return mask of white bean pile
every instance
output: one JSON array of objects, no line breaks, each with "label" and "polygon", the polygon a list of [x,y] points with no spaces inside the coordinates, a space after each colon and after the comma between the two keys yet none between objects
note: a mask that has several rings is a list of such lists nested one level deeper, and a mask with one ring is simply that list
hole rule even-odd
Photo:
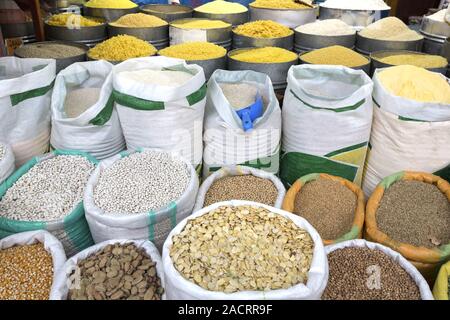
[{"label": "white bean pile", "polygon": [[5,155],[5,149],[3,144],[0,144],[0,161],[2,160]]},{"label": "white bean pile", "polygon": [[49,221],[63,218],[68,215],[83,198],[83,193],[89,177],[95,166],[95,165],[82,156],[60,155],[38,163],[34,166],[13,184],[8,190],[0,202],[0,216],[15,220],[34,221]]},{"label": "white bean pile", "polygon": [[132,154],[117,161],[110,167],[101,172],[97,185],[94,188],[94,204],[109,214],[135,214],[147,212],[161,208],[178,199],[184,193],[190,180],[190,171],[186,164],[180,160],[172,158],[170,154],[164,152],[154,151],[144,151],[144,152]]}]

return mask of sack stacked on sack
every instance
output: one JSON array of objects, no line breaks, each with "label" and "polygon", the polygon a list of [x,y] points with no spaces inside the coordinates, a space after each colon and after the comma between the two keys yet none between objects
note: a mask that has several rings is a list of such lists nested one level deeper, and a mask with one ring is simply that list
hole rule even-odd
[{"label": "sack stacked on sack", "polygon": [[[112,93],[112,64],[106,61],[88,61],[73,64],[60,72],[56,79],[52,97],[52,120],[51,143],[52,147],[57,149],[72,150],[78,150],[90,153],[99,160],[110,157],[125,149],[125,143],[116,110],[114,108],[114,103]],[[66,96],[72,91],[82,88],[100,88],[100,95],[97,101],[85,111],[77,117],[71,118],[65,113],[65,104]]]},{"label": "sack stacked on sack", "polygon": [[288,73],[288,86],[285,94],[283,106],[283,136],[280,177],[285,184],[292,185],[298,178],[311,173],[326,173],[344,178],[360,185],[371,127],[372,117],[372,83],[369,77],[362,71],[339,66],[300,65],[292,67]]},{"label": "sack stacked on sack", "polygon": [[48,151],[50,135],[50,107],[51,97],[56,66],[55,60],[51,59],[24,59],[13,57],[2,57],[0,61],[0,117],[1,121],[0,132],[0,140],[10,145],[14,153],[16,167],[19,167],[34,156],[42,154]]},{"label": "sack stacked on sack", "polygon": [[[155,148],[178,153],[183,157],[189,160],[196,168],[202,163],[202,134],[203,120],[206,97],[206,87],[203,69],[197,65],[188,65],[182,60],[157,56],[159,57],[141,58],[128,60],[113,68],[113,77],[114,99],[128,150],[135,150],[140,147]],[[178,71],[189,73],[193,76],[188,82],[182,85],[173,87],[144,83],[124,77],[119,73],[126,71],[135,71],[143,69]]]},{"label": "sack stacked on sack", "polygon": [[14,156],[13,152],[10,146],[1,142],[0,143],[0,183],[1,183],[5,180],[12,174],[15,169]]},{"label": "sack stacked on sack", "polygon": [[[204,141],[205,145],[203,157],[204,157],[203,178],[224,166],[231,165],[243,165],[253,167],[277,174],[279,170],[279,150],[281,134],[281,111],[270,78],[265,74],[252,71],[234,71],[216,70],[208,82],[208,94],[204,130]],[[264,103],[263,115],[254,122],[252,131],[244,132],[241,120],[224,95],[218,83],[247,83],[258,87],[258,92],[262,96]]]},{"label": "sack stacked on sack", "polygon": [[364,174],[363,189],[366,195],[370,195],[380,181],[391,174],[404,170],[419,171],[435,173],[445,179],[450,181],[450,107],[445,104],[420,102],[393,95],[384,88],[378,77],[380,70],[376,70],[373,78],[374,84],[373,98],[375,105],[372,131],[369,150]]}]

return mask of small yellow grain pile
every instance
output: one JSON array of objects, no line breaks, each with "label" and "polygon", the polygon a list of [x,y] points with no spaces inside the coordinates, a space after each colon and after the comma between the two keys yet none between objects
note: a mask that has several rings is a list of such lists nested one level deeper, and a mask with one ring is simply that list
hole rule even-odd
[{"label": "small yellow grain pile", "polygon": [[230,57],[233,59],[240,61],[252,63],[281,63],[293,61],[297,59],[297,55],[294,53],[285,49],[280,48],[276,47],[262,47],[264,48],[245,49],[234,52]]},{"label": "small yellow grain pile", "polygon": [[303,4],[296,2],[293,0],[257,0],[251,3],[250,2],[250,6],[257,8],[279,9],[304,9],[311,8]]},{"label": "small yellow grain pile", "polygon": [[188,19],[184,20],[181,20],[175,21],[171,23],[171,26],[178,28],[185,29],[207,29],[226,28],[231,26],[231,24],[224,22],[220,20],[200,19]]},{"label": "small yellow grain pile", "polygon": [[410,53],[406,54],[397,54],[389,56],[384,57],[377,60],[390,65],[411,65],[424,68],[440,68],[444,67],[448,65],[448,61],[444,57],[436,55],[419,54]]},{"label": "small yellow grain pile", "polygon": [[112,23],[110,23],[112,26],[123,27],[139,28],[156,27],[167,25],[168,23],[162,19],[158,17],[141,13],[136,13],[134,14],[128,14],[121,17],[117,20]]},{"label": "small yellow grain pile", "polygon": [[432,72],[422,68],[406,65],[387,68],[379,72],[376,76],[380,81],[383,87],[392,94],[398,96],[417,101],[446,104],[450,104],[450,86],[442,74]]},{"label": "small yellow grain pile", "polygon": [[149,56],[153,55],[158,51],[151,44],[135,37],[127,35],[118,35],[102,42],[92,48],[88,52],[89,57],[97,60],[122,61],[132,58]]},{"label": "small yellow grain pile", "polygon": [[129,0],[89,0],[85,5],[86,7],[95,8],[120,9],[129,9],[137,7],[138,5]]},{"label": "small yellow grain pile", "polygon": [[242,13],[248,11],[248,9],[244,6],[238,3],[229,2],[221,0],[214,0],[216,1],[209,2],[200,6],[196,8],[195,7],[195,11],[203,13],[218,14],[227,14]]},{"label": "small yellow grain pile", "polygon": [[359,34],[364,37],[374,39],[380,40],[395,41],[410,41],[419,40],[424,37],[412,30],[405,24],[399,19],[395,17],[388,17],[377,21],[368,26],[362,30],[361,30]]},{"label": "small yellow grain pile", "polygon": [[257,21],[249,22],[241,25],[235,28],[234,31],[237,34],[250,37],[257,38],[276,38],[285,37],[294,34],[292,30],[285,26],[276,22],[269,20],[259,20]]},{"label": "small yellow grain pile", "polygon": [[311,64],[334,65],[340,65],[348,67],[358,67],[369,63],[369,60],[360,54],[348,48],[341,46],[336,46],[338,45],[315,50],[302,55],[301,58],[304,61]]},{"label": "small yellow grain pile", "polygon": [[204,42],[188,42],[165,48],[159,51],[159,55],[176,58],[187,60],[205,60],[219,58],[225,56],[227,50],[222,47],[212,43]]},{"label": "small yellow grain pile", "polygon": [[87,18],[77,14],[65,13],[53,15],[47,21],[48,25],[57,26],[64,26],[73,28],[80,27],[86,27],[97,26],[101,24],[103,20],[96,18]]}]

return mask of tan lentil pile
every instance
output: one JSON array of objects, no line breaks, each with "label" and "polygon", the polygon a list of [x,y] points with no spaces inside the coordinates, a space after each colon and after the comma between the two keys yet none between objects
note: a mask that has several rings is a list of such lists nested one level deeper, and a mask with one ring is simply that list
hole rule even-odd
[{"label": "tan lentil pile", "polygon": [[[156,264],[146,252],[144,248],[139,248],[135,245],[130,243],[126,244],[115,243],[106,246],[101,250],[83,260],[78,262],[79,272],[81,276],[79,287],[70,289],[68,296],[69,300],[160,300],[164,291],[161,285],[161,281],[156,270]],[[71,278],[77,274],[76,270],[72,273]]]},{"label": "tan lentil pile", "polygon": [[450,243],[450,203],[445,195],[434,185],[418,181],[410,181],[400,180],[391,185],[385,192],[381,200],[376,214],[377,224],[379,229],[395,240],[417,246],[422,246],[430,248]]},{"label": "tan lentil pile", "polygon": [[[328,254],[329,270],[329,277],[327,286],[321,298],[325,300],[420,300],[420,290],[409,274],[396,262],[386,254],[379,250],[372,250],[368,248],[354,247],[350,247],[336,250]],[[370,276],[376,276],[372,270],[377,270],[379,268],[380,283],[371,280]]]},{"label": "tan lentil pile", "polygon": [[355,214],[357,199],[356,195],[349,189],[337,181],[326,179],[319,179],[306,183],[301,189],[295,198],[294,213],[304,218],[314,226],[323,239],[336,239],[343,235],[351,230]]},{"label": "tan lentil pile", "polygon": [[274,206],[278,195],[278,191],[272,181],[251,175],[241,175],[237,176],[230,176],[219,179],[212,184],[205,195],[204,207],[217,202],[233,200],[244,200],[257,202],[272,206]]},{"label": "tan lentil pile", "polygon": [[38,244],[14,246],[6,249],[0,249],[0,300],[48,300],[50,293],[53,280],[53,262],[51,254],[47,252],[42,243],[36,243]]},{"label": "tan lentil pile", "polygon": [[260,207],[246,206],[222,206],[202,216],[189,220],[181,232],[173,237],[173,244],[170,250],[170,255],[175,267],[183,277],[207,290],[224,292],[229,293],[248,290],[257,291],[263,291],[287,288],[307,282],[313,255],[314,243],[308,232],[300,228],[287,218]]},{"label": "tan lentil pile", "polygon": [[61,59],[81,55],[86,53],[86,51],[80,47],[58,43],[48,42],[44,42],[42,43],[30,44],[24,45],[18,48],[18,54],[23,58],[30,58],[53,59]]}]

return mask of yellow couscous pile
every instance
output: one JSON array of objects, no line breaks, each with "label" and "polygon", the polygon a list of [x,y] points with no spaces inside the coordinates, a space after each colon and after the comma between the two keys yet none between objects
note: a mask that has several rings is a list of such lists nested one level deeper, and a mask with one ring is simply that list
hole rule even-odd
[{"label": "yellow couscous pile", "polygon": [[160,55],[170,57],[182,59],[187,60],[205,60],[218,58],[222,57],[226,55],[226,49],[220,46],[216,45],[212,43],[204,42],[188,42],[168,47],[163,49],[158,52]]},{"label": "yellow couscous pile", "polygon": [[88,52],[89,57],[97,60],[122,61],[132,58],[150,56],[154,55],[157,51],[156,48],[147,42],[132,36],[126,35],[118,35],[102,42],[91,48]]}]

